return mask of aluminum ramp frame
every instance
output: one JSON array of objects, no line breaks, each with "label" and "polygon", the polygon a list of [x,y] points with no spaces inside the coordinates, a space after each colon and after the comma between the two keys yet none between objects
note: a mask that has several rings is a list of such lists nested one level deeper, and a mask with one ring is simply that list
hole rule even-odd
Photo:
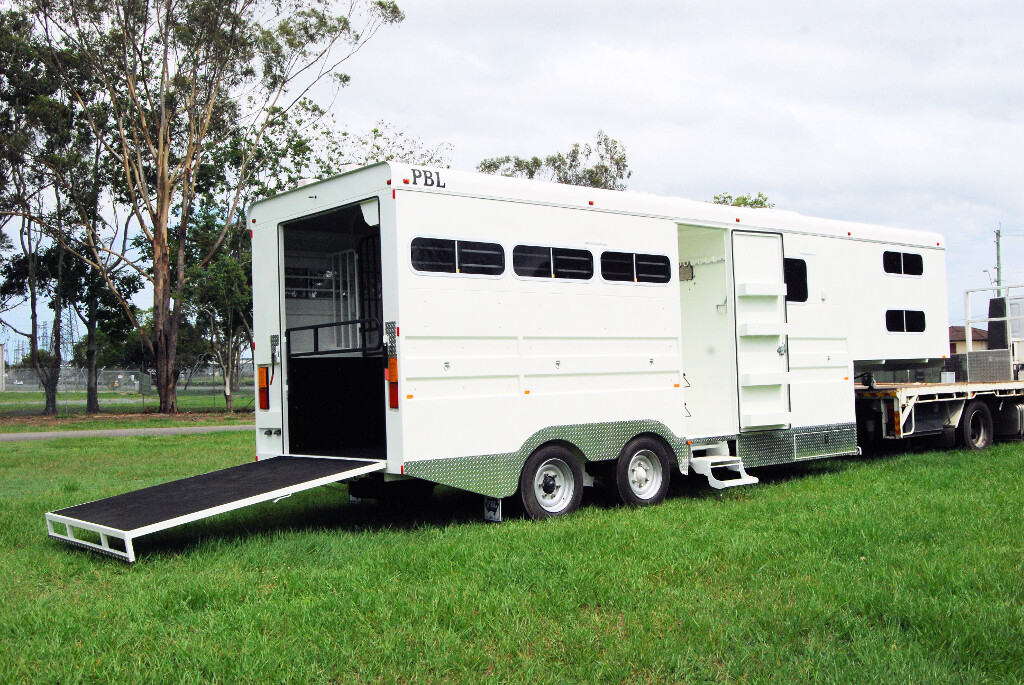
[{"label": "aluminum ramp frame", "polygon": [[[368,459],[313,457],[278,457],[245,464],[158,485],[46,513],[45,518],[49,537],[131,562],[135,560],[133,541],[138,537],[262,502],[279,499],[298,492],[382,470],[387,466],[384,460]],[[76,537],[76,529],[99,534],[99,543]],[[124,550],[111,545],[112,540],[121,540]],[[65,533],[58,532],[54,525],[65,528]]]}]

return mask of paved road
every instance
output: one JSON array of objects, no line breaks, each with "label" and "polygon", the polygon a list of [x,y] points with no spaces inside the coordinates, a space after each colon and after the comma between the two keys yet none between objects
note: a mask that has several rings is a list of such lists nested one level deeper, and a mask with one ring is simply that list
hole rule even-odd
[{"label": "paved road", "polygon": [[224,425],[222,426],[193,426],[95,430],[77,430],[34,432],[0,433],[0,442],[7,442],[64,438],[99,437],[129,437],[136,436],[193,434],[228,431],[250,431],[255,429],[253,425]]}]

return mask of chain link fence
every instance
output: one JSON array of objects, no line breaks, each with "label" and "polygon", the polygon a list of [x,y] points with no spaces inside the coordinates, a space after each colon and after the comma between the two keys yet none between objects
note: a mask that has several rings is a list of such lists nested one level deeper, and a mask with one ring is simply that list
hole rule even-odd
[{"label": "chain link fence", "polygon": [[[98,373],[98,398],[101,411],[107,413],[123,413],[153,411],[159,407],[159,400],[151,375],[138,369],[100,369]],[[218,368],[206,368],[181,377],[177,385],[179,411],[188,412],[226,411],[223,377]],[[30,368],[16,368],[6,367],[5,372],[5,391],[0,394],[0,416],[34,414],[41,413],[45,406],[45,392],[34,370]],[[78,368],[66,367],[61,369],[57,392],[58,412],[62,414],[85,413],[87,404],[87,370]],[[246,365],[232,390],[234,411],[252,411],[254,407],[254,379],[251,365]]]}]

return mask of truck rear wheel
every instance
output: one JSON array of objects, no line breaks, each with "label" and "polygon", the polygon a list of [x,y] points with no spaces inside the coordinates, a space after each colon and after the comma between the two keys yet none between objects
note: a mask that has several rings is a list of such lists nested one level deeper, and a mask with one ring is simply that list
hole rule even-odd
[{"label": "truck rear wheel", "polygon": [[526,462],[521,473],[519,492],[525,513],[534,520],[538,520],[567,515],[577,510],[582,499],[583,473],[580,464],[569,450],[557,445],[551,445],[536,451]]},{"label": "truck rear wheel", "polygon": [[961,418],[960,435],[964,447],[970,450],[980,450],[988,448],[993,443],[994,431],[994,426],[991,413],[987,405],[982,400],[974,400],[967,405]]},{"label": "truck rear wheel", "polygon": [[656,440],[646,437],[637,437],[630,441],[622,450],[615,465],[615,480],[619,498],[625,505],[642,506],[657,504],[664,500],[669,484],[671,471],[668,457],[663,446]]}]

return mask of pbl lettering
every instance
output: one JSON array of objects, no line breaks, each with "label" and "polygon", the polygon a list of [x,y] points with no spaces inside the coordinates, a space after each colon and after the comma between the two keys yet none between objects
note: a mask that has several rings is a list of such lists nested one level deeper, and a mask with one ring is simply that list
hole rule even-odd
[{"label": "pbl lettering", "polygon": [[[412,171],[412,185],[422,185],[426,187],[447,188],[442,180],[439,171],[423,170],[413,168]],[[418,181],[422,180],[422,184]]]}]

